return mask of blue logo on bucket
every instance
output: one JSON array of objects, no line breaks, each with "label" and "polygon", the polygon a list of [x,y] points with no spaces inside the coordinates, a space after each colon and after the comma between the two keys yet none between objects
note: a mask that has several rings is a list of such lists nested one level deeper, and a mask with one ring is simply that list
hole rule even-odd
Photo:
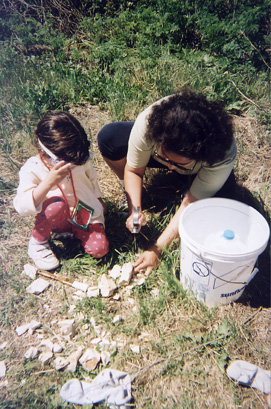
[{"label": "blue logo on bucket", "polygon": [[245,287],[244,285],[242,288],[238,289],[233,292],[227,293],[222,293],[220,296],[221,298],[226,297],[230,297],[235,295],[241,292]]},{"label": "blue logo on bucket", "polygon": [[207,265],[199,262],[193,262],[192,266],[193,270],[198,276],[203,277],[208,277],[210,273],[210,271]]}]

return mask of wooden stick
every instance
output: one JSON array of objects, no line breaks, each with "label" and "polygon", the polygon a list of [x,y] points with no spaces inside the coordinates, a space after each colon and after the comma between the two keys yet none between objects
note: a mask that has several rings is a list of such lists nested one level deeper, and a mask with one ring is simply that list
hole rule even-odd
[{"label": "wooden stick", "polygon": [[73,287],[73,283],[70,281],[62,277],[59,277],[47,271],[43,270],[38,270],[37,273],[42,276],[58,281],[69,286]]}]

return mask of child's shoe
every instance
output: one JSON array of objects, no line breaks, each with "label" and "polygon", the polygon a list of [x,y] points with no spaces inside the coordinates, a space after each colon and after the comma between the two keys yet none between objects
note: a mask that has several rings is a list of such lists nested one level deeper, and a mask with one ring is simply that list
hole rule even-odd
[{"label": "child's shoe", "polygon": [[49,241],[42,243],[38,242],[34,237],[31,237],[30,242],[29,240],[28,253],[29,257],[33,260],[35,264],[38,269],[47,270],[52,270],[58,267],[59,265],[59,261],[56,257],[52,251],[48,242]]}]

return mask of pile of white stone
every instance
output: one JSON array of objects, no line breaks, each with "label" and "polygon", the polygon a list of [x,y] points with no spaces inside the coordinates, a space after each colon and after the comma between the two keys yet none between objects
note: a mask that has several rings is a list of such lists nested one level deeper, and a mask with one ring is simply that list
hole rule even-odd
[{"label": "pile of white stone", "polygon": [[[94,331],[96,337],[90,340],[90,347],[84,349],[81,345],[77,346],[73,339],[77,332],[78,322],[74,319],[66,319],[50,323],[58,328],[54,330],[54,337],[50,338],[44,338],[44,334],[41,332],[42,324],[34,319],[14,329],[18,337],[29,335],[37,335],[37,340],[24,352],[24,359],[29,360],[38,359],[42,365],[50,363],[57,370],[66,370],[72,372],[76,370],[78,363],[87,371],[93,371],[100,362],[105,367],[110,363],[111,355],[116,350],[125,346],[127,342],[123,339],[111,340],[110,334],[105,331],[101,325],[96,325],[94,317],[90,318],[90,325]],[[106,274],[102,274],[98,279],[97,286],[89,286],[87,283],[75,281],[71,285],[76,291],[73,295],[73,299],[80,299],[83,297],[111,297],[115,300],[120,300],[120,294],[116,291],[124,287],[128,296],[135,285],[142,285],[145,280],[144,275],[133,275],[133,268],[132,263],[126,263],[122,266],[116,265]],[[31,294],[37,295],[45,291],[51,284],[49,281],[42,278],[37,278],[38,270],[30,264],[26,264],[22,272],[33,280],[31,284],[25,290]],[[5,379],[7,369],[4,361],[0,361],[0,379]],[[130,344],[129,347],[132,352],[138,354],[140,353],[140,345]],[[112,319],[112,323],[116,325],[124,319],[119,315],[115,315]],[[85,324],[82,329],[89,334],[89,324]],[[0,346],[0,350],[4,350],[8,345],[6,341]],[[133,299],[127,298],[130,305],[135,308]],[[69,312],[72,314],[76,306],[71,304]],[[149,335],[143,334],[142,339],[146,338]],[[133,284],[130,284],[133,278]]]}]

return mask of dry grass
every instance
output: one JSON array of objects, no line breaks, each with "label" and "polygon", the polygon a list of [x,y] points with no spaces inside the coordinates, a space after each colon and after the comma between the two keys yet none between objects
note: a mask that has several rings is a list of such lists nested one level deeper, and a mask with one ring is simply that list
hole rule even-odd
[{"label": "dry grass", "polygon": [[[77,320],[77,334],[71,341],[63,340],[66,356],[78,346],[88,348],[96,335],[91,327],[86,328],[91,316],[110,333],[109,339],[125,344],[118,348],[110,366],[130,373],[134,376],[133,387],[134,405],[138,408],[260,408],[267,408],[264,396],[254,389],[238,387],[226,377],[225,368],[228,363],[236,359],[243,359],[270,370],[270,267],[268,250],[259,257],[260,272],[247,288],[239,302],[209,310],[187,295],[169,278],[175,271],[172,264],[168,277],[165,273],[167,265],[165,260],[158,271],[150,276],[142,287],[122,291],[120,301],[101,299],[97,301],[80,301],[73,298],[74,293],[72,289],[54,281],[46,292],[38,296],[31,296],[24,291],[30,280],[21,274],[23,266],[27,261],[27,246],[33,222],[32,217],[22,218],[15,213],[12,204],[17,182],[17,166],[2,155],[0,164],[1,196],[0,216],[1,224],[1,255],[0,345],[6,340],[9,346],[0,353],[0,360],[5,360],[7,367],[7,377],[0,382],[0,408],[26,407],[46,408],[65,407],[58,395],[61,387],[73,375],[55,371],[52,362],[43,366],[38,360],[25,361],[23,355],[30,345],[38,345],[37,333],[47,338],[60,338],[55,320],[73,317]],[[266,215],[270,213],[270,146],[264,142],[263,130],[253,118],[235,118],[239,155],[235,172],[240,182],[238,196],[254,204]],[[110,120],[109,115],[95,107],[75,107],[71,111],[92,136],[96,167],[103,195],[117,207],[121,191],[117,180],[102,159],[97,149],[95,137],[99,129]],[[105,271],[112,262],[109,257],[104,264],[84,258],[77,248],[70,247],[76,256],[75,260],[65,253],[65,248],[59,247],[59,252],[65,255],[60,275],[96,284],[98,275]],[[118,256],[124,260],[130,258],[129,251],[133,243],[121,229],[120,221],[112,211],[108,224],[108,229],[112,228],[111,237],[122,245],[112,250],[124,249],[127,241],[127,252]],[[43,324],[34,335],[17,336],[14,328],[33,319],[39,320]],[[80,367],[74,376],[80,379],[92,378],[103,369],[100,367],[90,375]],[[119,312],[125,320],[117,325],[112,325],[112,318]],[[134,354],[129,348],[130,343],[140,345],[140,354]],[[71,304],[77,305],[74,312],[68,312]],[[176,255],[178,265],[178,243],[175,243]],[[154,289],[158,289],[158,296],[152,295]]]}]

